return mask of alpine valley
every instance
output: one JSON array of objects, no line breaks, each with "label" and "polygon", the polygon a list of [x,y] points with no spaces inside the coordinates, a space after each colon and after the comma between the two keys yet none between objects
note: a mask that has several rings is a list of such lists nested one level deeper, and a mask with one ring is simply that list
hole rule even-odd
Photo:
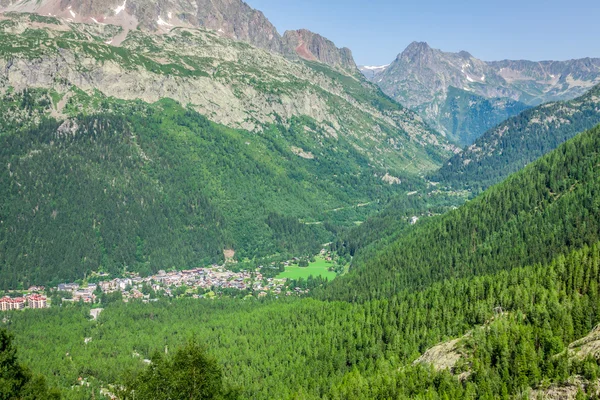
[{"label": "alpine valley", "polygon": [[565,61],[546,61],[538,62],[509,60],[489,62],[481,61],[465,51],[450,53],[431,48],[426,42],[413,42],[389,65],[376,68],[370,67],[360,67],[366,77],[380,86],[384,92],[408,108],[416,110],[428,123],[453,141],[462,145],[470,145],[485,132],[509,117],[516,115],[527,108],[551,101],[570,100],[583,94],[600,82],[600,57]]},{"label": "alpine valley", "polygon": [[483,62],[466,52],[446,53],[415,41],[389,65],[357,68],[351,51],[306,28],[279,33],[263,13],[238,0],[0,0],[0,291],[0,399],[351,399],[598,399],[600,391],[600,58],[542,62],[520,61]]}]

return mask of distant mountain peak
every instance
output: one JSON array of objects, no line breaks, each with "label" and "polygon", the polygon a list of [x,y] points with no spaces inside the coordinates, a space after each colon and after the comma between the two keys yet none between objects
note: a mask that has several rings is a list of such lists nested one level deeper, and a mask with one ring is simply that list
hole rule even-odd
[{"label": "distant mountain peak", "polygon": [[[405,106],[418,111],[431,126],[449,137],[469,138],[469,141],[495,125],[497,115],[508,115],[521,107],[515,101],[531,107],[549,101],[573,99],[600,82],[600,59],[587,58],[578,60],[533,62],[524,60],[513,61],[509,60],[489,62],[479,60],[466,50],[455,53],[431,48],[428,43],[415,41],[407,46],[388,67],[376,73],[369,69],[360,68],[366,77],[379,85],[385,93]],[[469,132],[458,122],[461,111],[473,116],[473,131]]]},{"label": "distant mountain peak", "polygon": [[410,43],[403,52],[398,55],[396,62],[403,60],[414,63],[416,62],[423,63],[427,63],[433,58],[434,54],[434,50],[425,42],[415,42]]}]

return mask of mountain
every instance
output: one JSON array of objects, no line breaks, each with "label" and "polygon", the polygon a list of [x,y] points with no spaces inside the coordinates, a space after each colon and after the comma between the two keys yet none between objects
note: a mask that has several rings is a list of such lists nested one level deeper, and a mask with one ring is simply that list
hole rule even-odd
[{"label": "mountain", "polygon": [[356,74],[356,67],[350,49],[338,49],[331,41],[307,30],[287,31],[282,37],[264,14],[240,0],[187,0],[183,1],[163,0],[119,0],[103,2],[92,0],[65,0],[61,1],[47,0],[32,2],[25,0],[15,2],[11,0],[0,0],[0,12],[28,12],[46,16],[57,17],[70,23],[105,24],[120,26],[125,30],[141,29],[148,32],[165,33],[175,28],[204,28],[214,31],[220,36],[249,43],[256,47],[294,59],[298,57],[313,61],[319,61],[351,74]]},{"label": "mountain", "polygon": [[487,132],[472,145],[465,148],[463,152],[450,159],[432,178],[456,186],[475,188],[484,188],[501,181],[511,173],[516,171],[555,148],[578,133],[600,123],[600,84],[579,98],[569,101],[553,102],[544,104],[513,117]]},{"label": "mountain", "polygon": [[[0,65],[5,74],[4,86],[22,90],[26,88],[48,88],[69,97],[68,92],[74,87],[89,93],[97,91],[106,96],[126,100],[140,99],[152,103],[164,98],[171,98],[185,105],[189,105],[212,121],[232,127],[254,131],[263,131],[273,124],[289,124],[293,118],[304,117],[316,124],[323,135],[342,138],[353,143],[356,149],[383,168],[413,170],[433,169],[455,148],[423,122],[421,118],[397,104],[357,74],[349,75],[316,61],[292,60],[247,44],[222,37],[216,32],[202,29],[174,28],[166,34],[136,30],[128,31],[120,26],[72,23],[60,18],[8,13],[4,15],[0,32],[4,43],[18,43],[19,47],[9,46],[3,47]],[[312,135],[309,125],[304,134]],[[63,101],[56,112],[61,113]]]},{"label": "mountain", "polygon": [[446,279],[469,277],[495,273],[523,266],[549,262],[554,258],[571,250],[596,243],[600,238],[600,215],[597,211],[597,198],[600,182],[597,178],[600,173],[600,125],[581,134],[461,207],[444,215],[419,222],[390,242],[385,243],[374,252],[355,258],[350,273],[337,279],[319,293],[319,298],[353,301],[364,301],[375,298],[385,298],[402,290],[422,290]]},{"label": "mountain", "polygon": [[509,118],[529,108],[526,104],[507,98],[486,98],[475,94],[471,92],[453,87],[449,87],[446,98],[440,109],[439,123],[441,124],[449,139],[464,146],[472,144],[481,134],[490,128],[495,126]]},{"label": "mountain", "polygon": [[284,42],[288,48],[294,49],[297,55],[305,60],[314,61],[319,61],[332,67],[346,71],[352,74],[357,73],[357,67],[355,63],[350,49],[346,48],[338,49],[334,43],[319,35],[304,29],[295,31],[285,31],[283,38]]},{"label": "mountain", "polygon": [[[453,97],[449,92],[451,87],[472,93],[487,99],[513,100],[532,107],[548,101],[567,100],[579,96],[600,82],[600,59],[587,58],[578,60],[533,62],[529,61],[513,61],[485,62],[476,58],[466,51],[451,53],[431,48],[426,42],[413,42],[382,72],[372,78],[386,93],[407,107],[419,110],[420,114],[435,128],[451,136],[453,132],[452,120],[455,116],[452,112],[444,117],[444,110]],[[495,119],[485,115],[477,127],[464,135],[461,131],[458,137],[460,143],[468,143],[467,138],[477,137],[493,126]],[[505,113],[509,115],[518,112],[513,106],[505,107],[502,103],[494,105],[492,113]]]},{"label": "mountain", "polygon": [[36,13],[40,15],[57,17],[69,22],[96,24],[108,24],[121,26],[127,29],[141,28],[148,31],[165,32],[174,27],[182,27],[193,28],[202,27],[216,31],[226,37],[250,43],[257,47],[280,53],[286,53],[281,36],[261,11],[254,10],[242,0],[196,0],[184,1],[162,0],[110,0],[106,1],[84,0],[43,0],[34,2],[26,1],[0,0],[0,12],[23,12]]},{"label": "mountain", "polygon": [[82,278],[92,270],[120,271],[124,266],[145,273],[172,266],[184,267],[222,261],[226,250],[235,252],[237,259],[281,255],[308,255],[318,252],[322,244],[331,241],[339,228],[351,225],[377,210],[379,199],[422,186],[421,174],[436,169],[456,149],[412,112],[399,105],[357,73],[343,72],[318,61],[288,58],[202,28],[174,28],[165,33],[126,29],[116,25],[73,23],[63,18],[10,12],[0,15],[0,91],[3,129],[1,163],[8,166],[0,175],[3,187],[0,231],[2,286],[7,287]]}]

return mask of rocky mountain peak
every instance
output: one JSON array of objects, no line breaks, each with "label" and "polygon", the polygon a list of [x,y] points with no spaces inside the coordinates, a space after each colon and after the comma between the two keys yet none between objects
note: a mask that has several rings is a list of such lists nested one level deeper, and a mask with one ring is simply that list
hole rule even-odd
[{"label": "rocky mountain peak", "polygon": [[399,54],[397,58],[398,60],[403,59],[409,58],[409,59],[427,52],[431,52],[433,50],[427,42],[422,42],[414,41],[409,44],[403,52]]},{"label": "rocky mountain peak", "polygon": [[376,72],[363,68],[363,74],[381,87],[384,92],[405,106],[417,110],[428,123],[442,133],[453,136],[457,127],[452,121],[458,120],[460,110],[472,112],[474,125],[480,127],[467,136],[475,137],[485,132],[498,115],[509,115],[523,106],[535,106],[543,102],[572,99],[582,94],[600,82],[600,59],[587,58],[578,60],[558,61],[544,61],[508,60],[489,62],[478,59],[465,50],[455,53],[432,48],[425,42],[413,42],[387,67]]},{"label": "rocky mountain peak", "polygon": [[203,27],[213,30],[226,37],[247,42],[257,47],[280,53],[286,53],[281,36],[263,13],[252,8],[242,0],[73,0],[50,0],[28,1],[0,0],[0,12],[12,11],[37,13],[41,15],[58,17],[73,22],[96,24],[114,24],[129,29],[139,28],[153,32],[164,32],[177,27]]},{"label": "rocky mountain peak", "polygon": [[357,66],[353,58],[351,50],[347,48],[339,48],[331,41],[318,34],[305,29],[285,31],[283,38],[284,44],[289,48],[293,49],[298,56],[309,61],[318,61],[342,70],[353,73],[357,70]]},{"label": "rocky mountain peak", "polygon": [[224,37],[247,42],[257,47],[295,59],[299,56],[304,59],[322,62],[345,72],[356,73],[357,68],[349,48],[337,48],[334,43],[320,35],[304,29],[286,32],[284,39],[261,11],[254,9],[241,0],[49,0],[0,0],[0,13],[9,12],[26,12],[61,18],[68,22],[105,25],[109,24],[121,26],[127,30],[140,29],[151,32],[165,33],[176,27],[196,28],[201,27],[216,31]]}]

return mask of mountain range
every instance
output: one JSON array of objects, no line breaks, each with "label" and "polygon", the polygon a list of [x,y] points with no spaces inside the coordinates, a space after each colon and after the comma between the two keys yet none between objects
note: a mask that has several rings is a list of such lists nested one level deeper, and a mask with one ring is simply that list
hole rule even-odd
[{"label": "mountain range", "polygon": [[[112,4],[80,3],[20,3],[7,8],[36,7],[56,16],[7,11],[0,15],[0,95],[2,99],[3,150],[0,163],[9,166],[0,176],[3,186],[0,233],[2,282],[5,286],[81,278],[92,270],[116,271],[125,266],[147,273],[172,265],[196,265],[223,260],[225,249],[240,258],[283,254],[309,254],[331,239],[336,230],[353,225],[378,209],[380,199],[424,185],[420,176],[436,169],[458,149],[416,115],[390,98],[355,70],[346,69],[352,54],[307,31],[284,34],[285,42],[296,48],[303,58],[254,46],[263,30],[237,41],[216,30],[181,22],[181,26],[151,25],[134,1],[114,9]],[[261,15],[241,3],[213,2],[215,9],[237,5],[225,15],[257,18]]]},{"label": "mountain range", "polygon": [[224,37],[247,42],[255,46],[293,59],[298,57],[310,60],[317,60],[354,74],[357,68],[349,48],[339,49],[332,43],[319,35],[306,30],[288,31],[282,36],[261,11],[254,9],[241,0],[197,0],[183,1],[163,0],[159,1],[145,0],[120,0],[101,2],[90,0],[44,0],[35,2],[23,1],[1,0],[0,5],[0,12],[30,12],[45,16],[58,17],[68,22],[96,24],[100,25],[107,24],[121,26],[125,31],[139,28],[150,32],[165,33],[176,27],[193,28],[201,27],[212,30]]},{"label": "mountain range", "polygon": [[[372,154],[368,157],[384,168],[433,168],[448,154],[456,149],[423,122],[420,117],[391,100],[358,74],[345,73],[318,61],[292,60],[276,53],[261,50],[248,44],[223,37],[217,31],[194,28],[173,28],[168,31],[129,30],[120,25],[75,23],[61,17],[3,13],[2,26],[3,43],[19,43],[19,47],[5,46],[2,51],[3,86],[20,90],[34,87],[51,89],[69,98],[72,87],[89,92],[96,91],[106,96],[125,100],[140,99],[151,103],[167,97],[190,106],[213,121],[235,128],[262,132],[269,124],[288,123],[294,117],[304,116],[315,122],[325,135],[344,138],[354,143],[359,152]],[[333,53],[317,53],[334,63]],[[315,52],[322,40],[315,39],[316,44],[308,46]],[[309,39],[315,37],[306,32],[298,37]],[[127,9],[123,11],[113,18],[127,16]],[[56,105],[59,114],[64,101]],[[347,58],[338,58],[340,64]]]},{"label": "mountain range", "polygon": [[432,178],[449,184],[473,188],[485,188],[499,182],[560,145],[580,132],[600,124],[600,84],[580,97],[569,101],[549,102],[528,110],[505,121],[487,132],[459,154],[452,157],[436,174]]},{"label": "mountain range", "polygon": [[451,399],[598,398],[600,345],[600,89],[597,59],[550,62],[508,61],[483,63],[466,52],[446,53],[415,42],[390,65],[356,68],[351,51],[303,28],[280,34],[261,12],[238,0],[0,0],[0,291],[10,297],[44,292],[51,308],[4,311],[18,300],[4,298],[0,323],[0,398],[73,399],[136,398],[158,400],[178,398],[247,399]]},{"label": "mountain range", "polygon": [[[466,51],[452,53],[434,49],[424,42],[413,42],[388,66],[377,69],[361,68],[368,78],[379,85],[383,91],[404,105],[417,111],[433,127],[462,145],[470,144],[479,136],[508,117],[515,115],[527,107],[535,106],[548,101],[569,100],[581,95],[600,82],[600,58],[589,58],[565,61],[501,61],[487,62],[476,58]],[[469,105],[465,107],[455,107],[455,102],[465,102],[465,96]]]}]

